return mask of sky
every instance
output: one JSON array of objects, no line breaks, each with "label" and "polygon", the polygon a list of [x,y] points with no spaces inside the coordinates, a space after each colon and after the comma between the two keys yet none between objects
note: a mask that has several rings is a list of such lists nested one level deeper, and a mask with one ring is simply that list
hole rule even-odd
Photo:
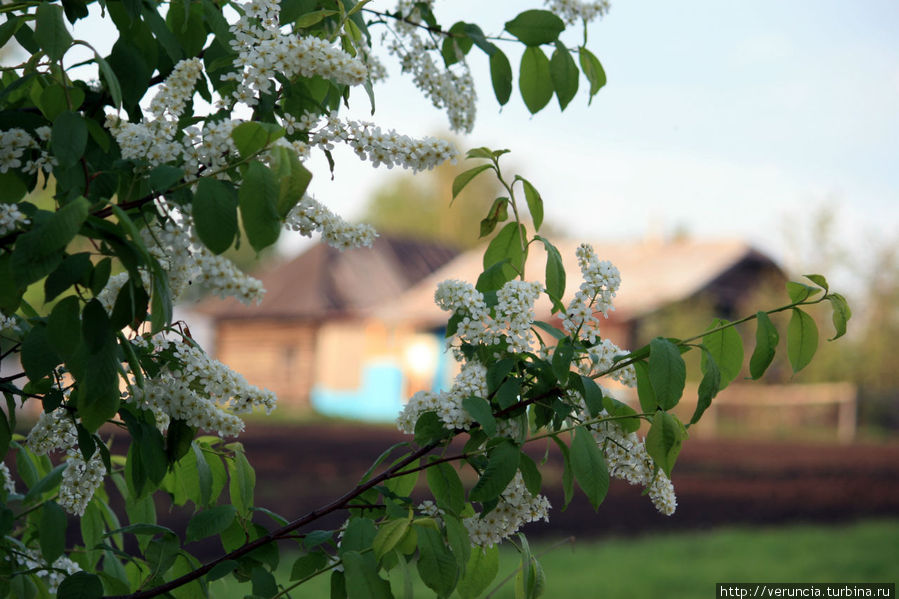
[{"label": "sky", "polygon": [[[613,3],[607,17],[591,25],[588,45],[602,61],[609,81],[588,107],[585,78],[576,98],[562,114],[555,100],[543,111],[530,117],[516,93],[502,111],[492,94],[486,57],[475,49],[469,56],[479,91],[478,118],[473,133],[462,140],[462,149],[484,145],[511,149],[509,162],[537,186],[545,200],[547,219],[576,237],[587,239],[631,239],[685,231],[695,236],[742,237],[784,262],[794,262],[789,235],[807,235],[816,212],[827,206],[834,211],[837,237],[851,252],[864,257],[877,245],[899,240],[899,35],[899,2],[769,1],[750,2],[633,0]],[[415,136],[447,132],[447,119],[393,69],[390,81],[377,87],[376,123]],[[320,199],[348,217],[357,213],[373,189],[396,172],[358,167],[349,155],[339,160],[335,180],[318,174],[313,189]],[[525,8],[540,7],[540,3],[500,1],[490,3],[455,0],[437,3],[437,17],[448,24],[460,19],[480,22],[487,33],[500,34],[503,23]],[[510,56],[517,79],[516,45],[508,44],[503,48]],[[367,116],[368,102],[359,96],[360,116]],[[575,31],[568,40],[575,45],[580,35]]]},{"label": "sky", "polygon": [[[590,26],[588,46],[603,63],[609,81],[588,107],[585,78],[576,97],[562,114],[555,100],[536,116],[529,115],[517,93],[518,44],[502,45],[512,61],[516,87],[511,102],[501,110],[492,93],[486,56],[475,48],[469,56],[479,95],[477,121],[473,132],[460,140],[460,150],[483,145],[511,149],[507,164],[534,183],[544,197],[547,220],[576,238],[599,241],[669,236],[682,231],[697,237],[740,237],[797,270],[805,267],[792,250],[798,237],[807,238],[816,214],[828,207],[835,215],[834,238],[862,262],[878,247],[899,240],[899,35],[899,3],[894,1],[764,0],[737,3],[718,0],[614,0],[607,16]],[[376,87],[377,112],[371,117],[367,97],[359,89],[351,99],[351,114],[414,137],[448,134],[446,115],[431,106],[387,56],[385,60],[392,77]],[[323,159],[313,160],[312,192],[322,202],[349,219],[358,216],[375,189],[397,175],[397,170],[373,169],[347,152],[339,152],[333,181]],[[435,12],[445,25],[461,20],[478,22],[488,34],[501,34],[504,23],[522,10],[543,7],[540,1],[437,0]],[[75,36],[91,40],[104,54],[111,39],[92,23],[80,23]],[[571,47],[580,42],[580,28],[573,28],[562,35]],[[393,0],[374,0],[370,6],[391,9]],[[287,251],[296,251],[302,244],[286,244]]]}]

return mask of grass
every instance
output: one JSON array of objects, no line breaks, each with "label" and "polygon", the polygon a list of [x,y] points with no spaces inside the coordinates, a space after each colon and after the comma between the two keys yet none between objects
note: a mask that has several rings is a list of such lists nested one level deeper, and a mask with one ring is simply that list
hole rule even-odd
[{"label": "grass", "polygon": [[[547,580],[546,597],[564,597],[616,599],[654,597],[679,598],[714,597],[716,582],[896,582],[899,574],[899,520],[879,520],[839,526],[786,526],[774,528],[737,529],[669,534],[629,539],[622,538],[560,543],[534,542],[532,549],[540,558]],[[325,574],[289,594],[295,599],[329,598],[329,577]],[[211,595],[217,599],[235,599],[250,594],[250,586],[219,582],[210,585]],[[520,562],[515,548],[504,546],[501,553],[500,570],[493,586],[513,572]],[[277,576],[280,582],[288,582],[292,560],[284,559]],[[493,595],[493,599],[509,599],[515,596],[510,582]],[[434,596],[416,580],[415,598]],[[396,579],[394,586],[396,597],[401,597],[402,582]]]}]

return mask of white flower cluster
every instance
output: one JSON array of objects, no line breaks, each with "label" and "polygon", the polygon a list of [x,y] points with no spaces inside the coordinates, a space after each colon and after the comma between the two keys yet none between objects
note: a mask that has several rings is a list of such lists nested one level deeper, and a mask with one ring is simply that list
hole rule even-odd
[{"label": "white flower cluster", "polygon": [[158,336],[151,341],[141,338],[135,339],[136,344],[153,345],[154,354],[171,350],[178,363],[164,367],[156,377],[146,380],[143,389],[134,387],[126,402],[154,411],[159,427],[165,429],[171,419],[183,420],[192,426],[200,429],[217,431],[221,436],[236,436],[244,429],[244,423],[236,414],[248,413],[258,406],[269,413],[275,408],[276,398],[272,392],[252,386],[240,375],[221,363],[211,358],[196,346],[185,341],[171,340]]},{"label": "white flower cluster", "polygon": [[502,493],[498,504],[493,510],[482,517],[478,514],[464,519],[463,522],[467,529],[472,543],[482,547],[493,546],[514,534],[522,525],[542,519],[548,522],[548,515],[550,504],[547,498],[541,495],[532,495],[527,489],[519,472]]},{"label": "white flower cluster", "polygon": [[355,225],[347,222],[317,201],[305,195],[289,213],[285,221],[285,227],[298,232],[308,238],[315,232],[321,232],[323,240],[330,245],[341,250],[351,248],[370,247],[377,234],[371,226],[366,224],[359,224]]},{"label": "white flower cluster", "polygon": [[81,571],[81,567],[65,555],[59,557],[51,564],[47,564],[43,557],[38,549],[31,549],[23,548],[15,552],[19,560],[16,570],[32,571],[39,576],[46,586],[50,595],[55,596],[61,582],[69,575]]},{"label": "white flower cluster", "polygon": [[531,325],[535,319],[534,304],[542,289],[539,283],[514,280],[507,282],[497,293],[498,302],[495,308],[495,317],[490,315],[482,294],[469,283],[457,280],[448,280],[440,283],[435,294],[435,303],[444,310],[453,312],[461,317],[456,334],[460,340],[473,344],[483,343],[489,345],[495,344],[505,339],[508,344],[508,351],[518,353],[530,351],[533,339]]},{"label": "white flower cluster", "polygon": [[408,434],[414,433],[415,425],[420,415],[426,412],[436,412],[448,430],[468,430],[474,421],[462,405],[462,401],[469,396],[487,397],[486,367],[473,360],[462,365],[461,369],[449,391],[434,392],[420,391],[414,394],[406,404],[397,419],[398,428]]},{"label": "white flower cluster", "polygon": [[17,325],[17,320],[13,317],[9,317],[0,312],[0,332],[12,329],[16,329]]},{"label": "white flower cluster", "polygon": [[[53,167],[57,165],[56,159],[46,150],[41,148],[39,141],[45,144],[49,142],[52,129],[46,125],[35,129],[38,140],[34,139],[31,135],[21,128],[14,128],[0,132],[0,173],[5,173],[10,170],[22,167],[22,160],[24,153],[28,150],[37,150],[41,152],[37,159],[27,159],[23,169],[25,173],[33,175],[42,170],[47,173],[51,172]],[[3,226],[2,220],[0,220],[0,231]]]},{"label": "white flower cluster", "polygon": [[[628,353],[607,339],[603,339],[594,345],[588,348],[587,357],[588,361],[579,363],[578,368],[581,374],[585,376],[596,376],[611,369],[615,364],[614,358]],[[632,364],[611,372],[611,377],[627,387],[636,387],[636,373]]]},{"label": "white flower cluster", "polygon": [[86,463],[80,451],[71,449],[67,452],[68,458],[66,468],[63,473],[59,491],[58,504],[71,514],[82,516],[96,489],[100,487],[106,474],[106,468],[103,462],[99,451],[95,451]]},{"label": "white flower cluster", "polygon": [[612,302],[620,284],[620,275],[618,269],[608,261],[599,261],[592,247],[588,244],[581,244],[576,251],[579,266],[584,280],[575,296],[569,304],[562,322],[562,327],[565,332],[572,335],[576,334],[594,344],[599,335],[599,320],[595,315],[600,312],[606,318],[609,311],[614,309]]},{"label": "white flower cluster", "polygon": [[2,479],[2,483],[3,489],[7,495],[14,494],[16,491],[15,486],[15,482],[13,479],[10,471],[4,462],[0,461],[0,479]]},{"label": "white flower cluster", "polygon": [[[233,119],[225,119],[216,121],[207,121],[202,128],[194,127],[188,127],[184,129],[182,159],[187,179],[194,179],[202,173],[217,173],[226,168],[229,163],[238,153],[237,149],[232,137],[233,129],[244,121]],[[222,173],[209,176],[225,177]]]},{"label": "white flower cluster", "polygon": [[392,129],[386,131],[370,122],[341,119],[335,111],[325,117],[307,114],[297,121],[285,123],[285,127],[310,132],[309,144],[325,150],[332,150],[336,141],[348,144],[361,159],[370,161],[376,167],[383,165],[389,168],[397,166],[417,172],[431,169],[448,160],[454,160],[458,153],[454,146],[447,141],[432,137],[414,138],[399,133]]},{"label": "white flower cluster", "polygon": [[279,23],[280,4],[278,0],[253,0],[238,5],[244,14],[229,28],[234,35],[231,45],[238,55],[234,62],[236,70],[223,76],[223,80],[237,81],[237,88],[232,95],[234,100],[251,106],[257,103],[257,95],[269,92],[278,74],[290,79],[298,75],[306,77],[320,76],[343,85],[360,85],[367,79],[368,71],[365,64],[326,40],[311,36],[289,35],[282,33]]},{"label": "white flower cluster", "polygon": [[[640,439],[635,432],[625,433],[619,425],[612,421],[605,421],[590,426],[593,435],[599,445],[603,450],[611,476],[625,480],[631,484],[648,487],[648,495],[658,511],[666,516],[674,513],[677,503],[673,485],[670,479],[660,470],[656,471],[654,462],[647,452],[644,440]],[[599,415],[608,416],[604,409]]]},{"label": "white flower cluster", "polygon": [[0,203],[0,236],[4,236],[18,228],[20,226],[30,224],[30,221],[25,214],[20,211],[17,204],[12,204]]},{"label": "white flower cluster", "polygon": [[498,302],[495,309],[497,323],[505,333],[509,351],[513,353],[522,353],[530,351],[532,343],[532,324],[536,318],[533,305],[544,287],[540,283],[513,280],[504,284],[497,294]]},{"label": "white flower cluster", "polygon": [[26,443],[37,455],[44,455],[56,451],[66,452],[67,457],[66,466],[59,489],[58,504],[73,515],[82,516],[97,488],[102,484],[106,469],[98,450],[86,463],[78,446],[77,433],[75,424],[65,408],[61,407],[50,413],[42,413],[27,437]]},{"label": "white flower cluster", "polygon": [[223,256],[214,254],[200,242],[195,242],[191,220],[187,215],[181,215],[177,222],[173,219],[168,219],[163,226],[155,222],[142,231],[142,237],[150,252],[168,273],[172,297],[176,301],[192,282],[197,282],[221,298],[232,296],[245,304],[259,303],[265,292],[260,281],[242,272],[229,260]]},{"label": "white flower cluster", "polygon": [[581,0],[545,0],[545,4],[549,10],[561,18],[567,25],[572,25],[581,20],[586,23],[590,22],[598,17],[604,16],[609,11],[609,2],[606,0],[585,1]]},{"label": "white flower cluster", "polygon": [[419,34],[419,29],[416,25],[422,19],[417,4],[407,0],[400,0],[396,11],[405,16],[403,21],[398,21],[395,25],[395,30],[398,37],[388,45],[388,50],[399,59],[403,72],[412,73],[414,85],[429,99],[436,108],[446,110],[452,131],[470,133],[473,129],[476,113],[476,96],[474,84],[468,65],[461,55],[454,66],[459,70],[458,74],[451,69],[438,67],[431,53],[438,50],[436,45],[423,41]]},{"label": "white flower cluster", "polygon": [[161,86],[151,103],[150,110],[153,118],[139,123],[124,122],[115,114],[107,115],[106,126],[112,133],[120,147],[122,157],[126,159],[144,160],[153,166],[173,161],[181,160],[185,153],[184,144],[174,139],[179,131],[178,120],[193,92],[194,87],[203,70],[202,62],[196,58],[180,60]]}]

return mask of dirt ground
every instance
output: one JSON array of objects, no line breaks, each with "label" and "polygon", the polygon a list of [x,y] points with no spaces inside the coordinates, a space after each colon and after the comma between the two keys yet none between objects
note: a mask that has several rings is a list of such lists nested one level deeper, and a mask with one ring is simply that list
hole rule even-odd
[{"label": "dirt ground", "polygon": [[[838,445],[695,440],[686,443],[672,477],[678,498],[678,510],[670,518],[657,513],[641,489],[615,480],[604,503],[596,514],[579,490],[567,510],[552,509],[550,523],[529,526],[529,535],[561,535],[594,536],[627,534],[648,531],[707,528],[717,526],[812,522],[840,522],[869,517],[899,517],[899,444],[842,446]],[[264,427],[252,424],[241,439],[257,472],[256,504],[268,507],[291,519],[321,506],[352,488],[374,459],[391,444],[409,439],[389,429],[341,424],[295,427]],[[563,504],[561,488],[561,455],[552,443],[544,476],[548,497],[556,509]],[[548,446],[538,444],[528,450],[537,461],[543,459]],[[314,528],[338,524],[346,514],[337,514]]]}]

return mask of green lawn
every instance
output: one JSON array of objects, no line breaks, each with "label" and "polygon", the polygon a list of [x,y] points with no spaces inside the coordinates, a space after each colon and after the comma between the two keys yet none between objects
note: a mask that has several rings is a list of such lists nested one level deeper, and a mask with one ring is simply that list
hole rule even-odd
[{"label": "green lawn", "polygon": [[[899,520],[883,520],[840,526],[787,526],[775,528],[736,529],[648,536],[634,539],[615,539],[556,544],[534,542],[533,553],[540,554],[547,581],[546,597],[600,598],[607,599],[663,597],[668,598],[714,598],[714,582],[896,582],[899,577]],[[327,574],[289,595],[294,598],[329,598],[328,579]],[[220,599],[238,598],[250,593],[249,585],[232,585],[216,582],[211,587],[213,597]],[[514,571],[519,562],[513,547],[501,553],[500,572],[495,583]],[[496,599],[515,597],[512,585],[508,584],[492,596]],[[279,571],[286,583],[292,559],[286,559]],[[422,585],[416,587],[415,597],[433,597]],[[403,597],[398,583],[395,587],[397,597]]]}]

